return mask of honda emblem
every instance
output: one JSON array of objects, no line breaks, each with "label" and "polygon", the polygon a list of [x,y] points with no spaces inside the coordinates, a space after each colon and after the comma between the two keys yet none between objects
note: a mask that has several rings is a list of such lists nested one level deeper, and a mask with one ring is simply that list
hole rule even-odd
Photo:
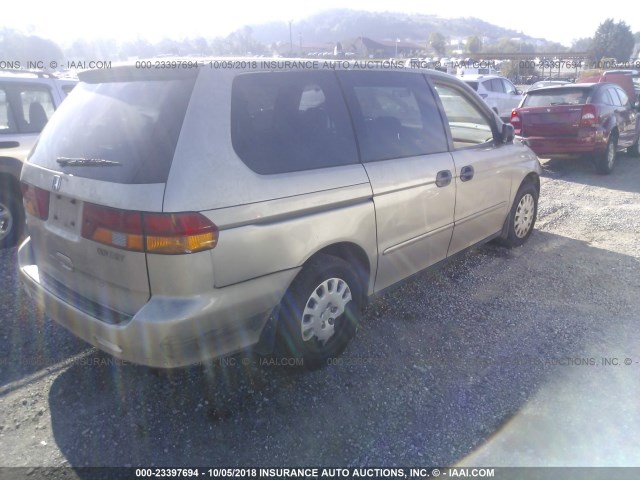
[{"label": "honda emblem", "polygon": [[54,191],[59,191],[61,187],[62,180],[60,175],[54,175],[52,185]]}]

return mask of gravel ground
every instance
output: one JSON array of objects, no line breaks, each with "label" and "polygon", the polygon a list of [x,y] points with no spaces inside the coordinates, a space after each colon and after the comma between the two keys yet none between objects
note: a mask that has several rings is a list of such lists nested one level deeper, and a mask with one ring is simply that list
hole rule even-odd
[{"label": "gravel ground", "polygon": [[481,465],[640,466],[640,336],[638,328],[640,305],[640,160],[621,155],[615,172],[609,176],[596,176],[591,165],[578,161],[545,161],[537,229],[524,247],[509,251],[493,245],[481,247],[372,301],[356,338],[336,365],[308,373],[261,363],[258,357],[238,355],[225,365],[217,364],[163,373],[116,361],[79,341],[35,309],[17,285],[15,248],[0,253],[0,466],[352,466]]}]

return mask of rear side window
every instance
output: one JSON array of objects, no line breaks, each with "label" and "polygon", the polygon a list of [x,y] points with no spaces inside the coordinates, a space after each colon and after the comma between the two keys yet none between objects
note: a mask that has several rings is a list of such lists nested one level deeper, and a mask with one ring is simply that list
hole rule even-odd
[{"label": "rear side window", "polygon": [[620,101],[620,106],[626,106],[629,102],[628,96],[626,94],[622,89],[616,87],[616,88],[613,89],[615,93],[617,93],[618,96]]},{"label": "rear side window", "polygon": [[609,93],[608,89],[604,88],[606,89],[600,89],[596,94],[594,97],[594,103],[596,103],[608,105],[614,105],[613,99],[612,99],[610,94]]},{"label": "rear side window", "polygon": [[309,72],[259,72],[239,75],[233,80],[231,107],[231,135],[233,147],[240,158],[250,169],[261,174],[274,174],[358,163],[357,149],[347,109],[334,73],[329,71]]},{"label": "rear side window", "polygon": [[[85,178],[128,184],[165,183],[167,179],[193,86],[195,76],[190,78],[118,81],[108,81],[104,83],[80,83],[75,90],[61,105],[57,113],[42,133],[33,161],[49,168]],[[106,160],[103,165],[59,165],[66,160]]]},{"label": "rear side window", "polygon": [[612,88],[607,89],[607,90],[609,94],[612,101],[611,105],[616,106],[622,106],[622,104],[619,95],[617,95],[617,91]]},{"label": "rear side window", "polygon": [[552,89],[536,90],[527,94],[523,103],[523,107],[538,107],[551,106],[574,105],[581,105],[585,104],[589,96],[590,90],[588,89],[562,87],[561,89]]},{"label": "rear side window", "polygon": [[24,122],[24,131],[28,133],[40,133],[55,110],[52,97],[49,89],[45,87],[39,88],[35,87],[21,87],[18,92],[22,113],[22,118]]},{"label": "rear side window", "polygon": [[366,162],[430,154],[447,151],[447,144],[444,127],[436,102],[424,77],[416,74],[400,72],[374,72],[342,71],[337,73],[346,90],[347,100],[354,119],[362,160]]},{"label": "rear side window", "polygon": [[[502,79],[492,79],[490,81],[491,88],[490,89],[491,91],[499,93],[503,93],[505,92],[504,85],[501,80]],[[487,83],[489,83],[489,82],[486,82],[485,87]]]},{"label": "rear side window", "polygon": [[40,133],[55,110],[49,87],[43,85],[12,83],[0,89],[0,132],[5,131],[24,133]]}]

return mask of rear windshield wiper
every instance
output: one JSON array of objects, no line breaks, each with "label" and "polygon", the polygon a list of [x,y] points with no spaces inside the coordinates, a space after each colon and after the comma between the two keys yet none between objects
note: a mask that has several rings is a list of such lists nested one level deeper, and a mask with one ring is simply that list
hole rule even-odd
[{"label": "rear windshield wiper", "polygon": [[103,159],[96,159],[74,158],[58,157],[56,161],[59,165],[63,166],[120,166],[121,162]]}]

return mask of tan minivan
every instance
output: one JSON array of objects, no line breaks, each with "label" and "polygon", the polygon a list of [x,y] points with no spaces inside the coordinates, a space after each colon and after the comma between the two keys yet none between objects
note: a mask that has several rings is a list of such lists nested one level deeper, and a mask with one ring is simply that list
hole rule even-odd
[{"label": "tan minivan", "polygon": [[119,358],[155,367],[179,367],[259,346],[301,359],[307,367],[320,366],[343,350],[356,331],[362,307],[369,296],[469,248],[497,238],[509,246],[523,245],[533,230],[537,208],[540,166],[535,154],[514,139],[512,127],[501,122],[474,91],[453,76],[425,70],[361,69],[354,63],[325,64],[309,70],[295,68],[294,60],[274,69],[274,63],[242,59],[246,68],[221,69],[206,61],[194,69],[146,70],[130,65],[80,74],[81,81],[49,122],[21,175],[30,236],[19,249],[20,276],[29,294],[44,307],[48,315],[86,341]]}]

